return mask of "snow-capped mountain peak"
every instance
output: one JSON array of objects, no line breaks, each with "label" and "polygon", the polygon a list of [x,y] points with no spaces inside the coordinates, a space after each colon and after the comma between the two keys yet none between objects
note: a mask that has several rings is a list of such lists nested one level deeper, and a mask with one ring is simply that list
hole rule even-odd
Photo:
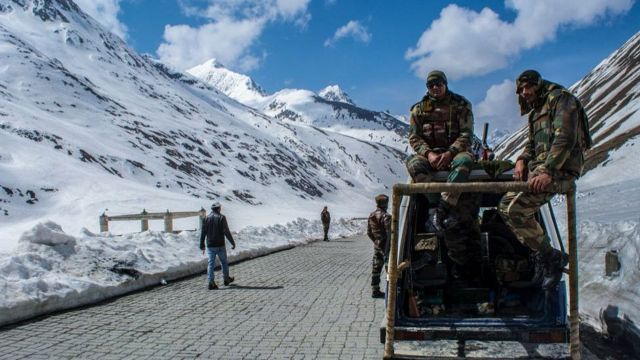
[{"label": "snow-capped mountain peak", "polygon": [[318,94],[321,97],[329,101],[348,103],[348,104],[355,105],[351,98],[337,85],[330,85],[321,90]]},{"label": "snow-capped mountain peak", "polygon": [[214,87],[231,97],[242,103],[247,103],[266,96],[266,92],[256,83],[249,76],[231,71],[216,59],[212,58],[204,63],[187,70],[186,72]]},{"label": "snow-capped mountain peak", "polygon": [[391,146],[406,153],[408,147],[407,139],[408,125],[387,113],[365,109],[356,106],[346,93],[336,85],[332,85],[325,88],[318,93],[303,89],[282,89],[268,96],[249,76],[230,71],[214,60],[212,60],[186,71],[190,74],[239,102],[253,108],[277,119],[292,123],[308,124],[321,129],[338,133],[363,140],[376,142]]}]

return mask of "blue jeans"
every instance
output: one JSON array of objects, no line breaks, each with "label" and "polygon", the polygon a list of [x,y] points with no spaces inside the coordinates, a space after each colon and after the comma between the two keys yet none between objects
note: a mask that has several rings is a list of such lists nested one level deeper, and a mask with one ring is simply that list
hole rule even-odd
[{"label": "blue jeans", "polygon": [[229,268],[227,258],[226,249],[223,245],[222,247],[215,247],[207,248],[208,260],[208,281],[213,283],[214,279],[214,275],[215,259],[217,255],[219,259],[221,264],[224,279],[229,278]]}]

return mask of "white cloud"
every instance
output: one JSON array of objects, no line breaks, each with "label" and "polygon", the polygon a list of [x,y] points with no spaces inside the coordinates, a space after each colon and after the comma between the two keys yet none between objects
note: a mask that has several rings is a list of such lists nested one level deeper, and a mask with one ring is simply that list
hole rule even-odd
[{"label": "white cloud", "polygon": [[566,0],[562,1],[550,0],[506,0],[504,4],[518,14],[513,22],[502,21],[498,14],[489,8],[485,8],[478,12],[452,4],[442,10],[439,18],[433,21],[430,26],[420,37],[415,47],[407,50],[405,59],[412,61],[411,67],[417,76],[423,78],[432,68],[444,69],[448,76],[453,79],[482,75],[505,67],[521,52],[554,39],[560,28],[586,26],[610,16],[621,14],[629,10],[633,4],[633,0]]},{"label": "white cloud", "polygon": [[125,24],[119,21],[117,16],[120,10],[120,0],[75,0],[75,3],[86,13],[92,17],[108,30],[123,39],[126,40],[128,36],[128,30]]},{"label": "white cloud", "polygon": [[327,47],[331,46],[340,39],[350,37],[357,41],[364,43],[369,43],[372,37],[372,35],[368,32],[367,28],[358,21],[351,20],[345,25],[337,29],[334,35],[330,38],[325,41],[324,46]]},{"label": "white cloud", "polygon": [[157,50],[160,60],[182,70],[192,67],[215,57],[228,67],[245,72],[259,67],[262,56],[255,55],[251,49],[261,35],[267,25],[274,22],[289,22],[301,28],[305,27],[312,17],[307,11],[309,0],[209,0],[205,9],[194,4],[193,0],[179,0],[179,5],[185,15],[203,17],[209,20],[207,24],[197,27],[192,27],[188,25],[165,26],[164,41]]},{"label": "white cloud", "polygon": [[516,95],[515,90],[515,83],[511,80],[505,79],[502,83],[493,85],[488,89],[484,99],[474,108],[475,122],[475,131],[477,136],[481,136],[481,131],[485,122],[489,123],[491,132],[511,133],[523,127],[526,123],[526,118],[521,117]]},{"label": "white cloud", "polygon": [[196,28],[187,25],[165,26],[164,41],[158,48],[157,53],[161,61],[174,66],[179,69],[186,69],[192,67],[212,58],[216,58],[226,66],[238,68],[244,71],[248,71],[256,67],[258,62],[254,56],[249,54],[247,50],[259,36],[263,30],[265,23],[263,19],[245,20],[222,19],[214,23],[206,24],[200,27]]}]

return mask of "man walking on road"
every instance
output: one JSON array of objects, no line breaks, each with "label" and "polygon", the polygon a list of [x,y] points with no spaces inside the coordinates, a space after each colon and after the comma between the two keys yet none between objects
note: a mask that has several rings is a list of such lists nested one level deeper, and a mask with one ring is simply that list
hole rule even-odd
[{"label": "man walking on road", "polygon": [[508,192],[499,203],[499,213],[521,242],[536,252],[536,269],[532,282],[541,284],[544,290],[550,290],[556,287],[561,278],[563,268],[568,264],[568,255],[552,247],[549,240],[534,216],[538,209],[555,195],[547,189],[556,181],[572,181],[578,178],[583,170],[584,160],[584,151],[591,146],[587,115],[580,101],[566,89],[559,85],[543,79],[536,70],[526,70],[517,78],[516,87],[522,115],[528,114],[528,140],[522,153],[517,159],[514,174],[514,180],[527,181],[531,192]]},{"label": "man walking on road", "polygon": [[331,219],[330,214],[326,206],[325,205],[321,213],[321,219],[323,227],[324,235],[324,241],[329,241],[328,237],[328,233]]},{"label": "man walking on road", "polygon": [[214,280],[214,273],[215,261],[216,255],[219,259],[221,264],[223,275],[223,281],[225,286],[234,281],[233,277],[229,276],[229,268],[226,251],[225,242],[225,237],[228,239],[234,250],[236,245],[234,240],[228,227],[227,221],[225,216],[221,214],[221,205],[218,201],[211,206],[212,211],[210,215],[204,219],[202,226],[200,240],[200,248],[204,255],[205,249],[205,237],[206,239],[206,248],[208,256],[208,289],[213,290],[218,288]]},{"label": "man walking on road", "polygon": [[384,298],[384,293],[380,291],[380,278],[383,267],[385,263],[385,252],[391,233],[391,216],[386,212],[388,207],[388,196],[381,194],[375,197],[377,208],[369,215],[368,222],[367,233],[374,245],[374,251],[372,263],[372,278],[371,282],[373,298]]}]

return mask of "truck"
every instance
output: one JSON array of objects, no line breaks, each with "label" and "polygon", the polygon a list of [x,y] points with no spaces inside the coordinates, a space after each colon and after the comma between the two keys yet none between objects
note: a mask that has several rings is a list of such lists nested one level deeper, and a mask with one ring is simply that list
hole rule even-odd
[{"label": "truck", "polygon": [[[570,253],[569,267],[556,289],[546,291],[531,281],[536,265],[536,256],[529,248],[521,244],[499,215],[497,207],[502,196],[509,191],[528,191],[526,182],[513,181],[512,170],[495,175],[479,168],[472,171],[468,183],[446,183],[446,172],[437,173],[430,183],[400,183],[393,186],[391,239],[388,249],[388,268],[385,303],[386,313],[380,328],[380,339],[385,345],[384,359],[533,358],[579,358],[577,268],[575,202],[575,183],[556,184],[553,191],[567,196],[567,249],[558,228],[552,206],[545,204],[536,215],[552,246]],[[473,225],[455,232],[436,232],[430,220],[441,191],[462,191],[460,202],[472,208],[476,220]],[[448,256],[445,236],[459,236],[462,232],[475,246],[475,267],[472,272],[472,280],[456,278],[452,272],[454,265]]]}]

